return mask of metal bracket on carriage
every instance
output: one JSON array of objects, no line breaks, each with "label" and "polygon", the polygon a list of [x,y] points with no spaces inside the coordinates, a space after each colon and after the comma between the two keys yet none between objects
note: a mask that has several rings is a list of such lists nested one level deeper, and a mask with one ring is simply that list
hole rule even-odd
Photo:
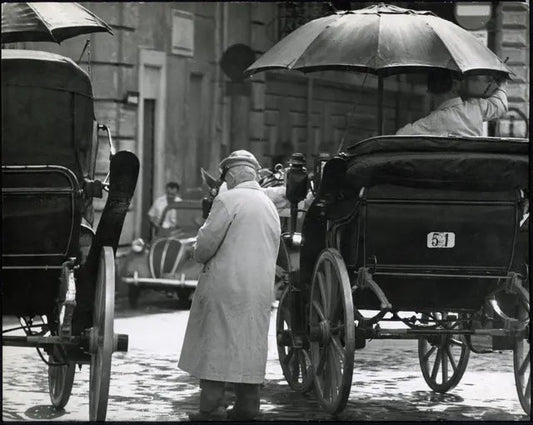
[{"label": "metal bracket on carriage", "polygon": [[62,264],[62,272],[60,278],[61,282],[60,287],[60,291],[59,306],[60,310],[59,319],[59,332],[61,337],[72,337],[72,320],[76,304],[76,286],[74,273],[75,269],[79,268],[79,265],[76,265],[76,258],[68,258],[70,259]]},{"label": "metal bracket on carriage", "polygon": [[102,182],[98,180],[92,180],[85,178],[84,181],[83,185],[83,189],[85,193],[88,197],[95,198],[102,198],[103,196],[103,186],[104,186]]},{"label": "metal bracket on carriage", "polygon": [[358,319],[362,322],[370,323],[375,322],[383,317],[388,312],[392,309],[392,305],[388,300],[386,296],[377,283],[373,279],[369,267],[361,267],[358,271],[356,284],[352,288],[352,294],[357,289],[370,289],[376,296],[380,303],[380,312],[370,318],[365,318],[355,308],[354,312]]},{"label": "metal bracket on carriage", "polygon": [[517,295],[520,302],[525,305],[529,313],[529,292],[522,286],[522,278],[520,274],[511,271],[508,275],[509,277],[503,284],[488,296],[488,301],[495,313],[499,315],[504,321],[505,328],[509,330],[522,330],[530,323],[529,314],[522,320],[508,316],[501,308],[496,298],[496,294],[503,291],[503,292]]}]

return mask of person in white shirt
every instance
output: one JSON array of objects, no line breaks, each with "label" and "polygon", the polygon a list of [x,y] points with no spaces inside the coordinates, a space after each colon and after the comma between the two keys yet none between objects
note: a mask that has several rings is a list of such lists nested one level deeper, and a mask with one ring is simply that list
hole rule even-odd
[{"label": "person in white shirt", "polygon": [[505,82],[500,83],[492,95],[487,98],[471,98],[463,100],[460,95],[461,87],[461,82],[453,77],[451,71],[441,70],[436,70],[428,75],[428,92],[434,96],[437,107],[429,115],[399,129],[395,135],[426,135],[447,136],[451,135],[464,136],[483,136],[483,122],[499,118],[508,111],[508,105]]},{"label": "person in white shirt", "polygon": [[168,182],[166,186],[166,193],[155,200],[148,212],[148,216],[151,222],[156,227],[156,234],[159,234],[161,229],[168,231],[178,227],[177,211],[174,209],[165,210],[169,205],[182,200],[179,195],[180,185],[176,182]]}]

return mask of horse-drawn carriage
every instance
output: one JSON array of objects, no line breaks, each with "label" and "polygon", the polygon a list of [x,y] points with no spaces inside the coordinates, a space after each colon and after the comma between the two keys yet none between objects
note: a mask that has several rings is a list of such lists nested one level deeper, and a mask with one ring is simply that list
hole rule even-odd
[{"label": "horse-drawn carriage", "polygon": [[[134,154],[124,151],[115,153],[108,128],[97,124],[94,118],[92,85],[88,75],[70,59],[46,52],[15,50],[3,50],[1,59],[2,83],[2,305],[4,316],[17,316],[22,324],[18,329],[3,329],[2,344],[12,346],[35,347],[48,367],[49,392],[52,404],[57,408],[64,408],[71,393],[76,365],[90,364],[89,412],[91,420],[104,420],[106,415],[112,352],[127,351],[128,336],[113,334],[115,282],[114,257],[124,220],[137,180],[139,164]],[[94,179],[98,150],[98,132],[107,131],[110,152],[109,173],[104,183]],[[104,191],[109,193],[96,232],[92,228],[92,198],[103,198]],[[25,336],[5,334],[14,330],[23,330]]]},{"label": "horse-drawn carriage", "polygon": [[[444,393],[456,386],[465,372],[470,352],[487,352],[487,346],[480,344],[480,338],[491,337],[494,350],[513,350],[515,382],[521,406],[530,416],[531,402],[530,335],[528,277],[528,141],[520,139],[401,136],[382,136],[361,141],[325,163],[314,200],[305,217],[297,246],[291,246],[291,234],[284,238],[285,248],[299,256],[290,266],[290,283],[280,302],[277,319],[277,339],[279,358],[285,378],[294,390],[304,392],[314,387],[318,400],[325,410],[333,414],[344,410],[351,389],[355,350],[364,348],[368,339],[417,339],[420,365],[424,379],[432,390]],[[287,195],[297,193],[302,180],[292,181],[288,173]],[[386,328],[393,321],[396,326]]]}]

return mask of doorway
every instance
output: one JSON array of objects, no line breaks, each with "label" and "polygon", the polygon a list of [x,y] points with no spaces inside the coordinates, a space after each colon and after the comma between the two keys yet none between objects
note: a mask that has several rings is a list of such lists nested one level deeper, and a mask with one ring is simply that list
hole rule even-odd
[{"label": "doorway", "polygon": [[166,53],[142,48],[139,51],[139,104],[137,120],[137,148],[141,166],[137,185],[135,205],[135,236],[150,239],[151,228],[147,213],[155,198],[164,194],[165,186],[165,140],[166,118]]},{"label": "doorway", "polygon": [[144,176],[142,182],[142,216],[144,219],[141,224],[141,237],[145,240],[149,240],[151,236],[151,226],[150,222],[147,218],[147,214],[151,206],[154,195],[153,191],[154,181],[153,175],[154,157],[155,120],[155,110],[156,106],[155,99],[144,99],[143,124],[144,124],[143,133],[143,149],[142,168],[144,171]]}]

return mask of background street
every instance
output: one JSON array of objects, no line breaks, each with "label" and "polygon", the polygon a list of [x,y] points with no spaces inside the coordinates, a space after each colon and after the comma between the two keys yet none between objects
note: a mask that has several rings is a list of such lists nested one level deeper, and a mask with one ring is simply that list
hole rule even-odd
[{"label": "background street", "polygon": [[[275,309],[270,329],[269,350],[266,380],[261,402],[262,413],[261,420],[272,421],[305,420],[393,421],[400,420],[432,421],[437,420],[457,420],[524,421],[528,419],[523,413],[516,394],[512,364],[512,352],[508,351],[481,355],[471,353],[469,365],[463,379],[451,393],[443,395],[432,392],[424,381],[419,367],[416,341],[369,341],[366,348],[356,351],[353,383],[347,407],[338,418],[333,418],[322,411],[313,393],[301,395],[291,390],[282,375],[277,356],[275,341]],[[142,295],[139,310],[130,310],[122,299],[118,301],[114,332],[129,334],[129,352],[113,354],[112,374],[107,421],[187,421],[187,412],[197,408],[199,392],[198,381],[176,368],[189,310],[179,309],[178,302],[155,293]],[[89,367],[84,365],[81,373],[77,370],[71,398],[64,411],[56,411],[50,406],[46,367],[33,348],[3,347],[3,420],[48,420],[75,421],[88,420]],[[15,323],[4,318],[4,327]]]}]

